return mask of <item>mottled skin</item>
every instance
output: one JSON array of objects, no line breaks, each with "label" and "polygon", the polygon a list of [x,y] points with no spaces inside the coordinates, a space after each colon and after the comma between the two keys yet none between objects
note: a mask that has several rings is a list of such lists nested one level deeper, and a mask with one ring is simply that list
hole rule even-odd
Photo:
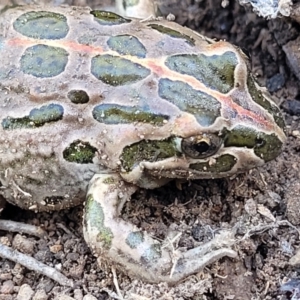
[{"label": "mottled skin", "polygon": [[[1,194],[11,203],[37,211],[62,209],[82,203],[87,193],[84,227],[85,239],[97,254],[114,262],[129,274],[151,282],[167,281],[175,282],[195,272],[211,261],[225,255],[235,256],[231,249],[217,249],[203,253],[199,249],[183,253],[172,273],[172,251],[143,232],[119,218],[123,206],[137,187],[154,188],[164,184],[173,178],[195,179],[224,177],[256,167],[276,157],[280,152],[285,139],[284,124],[278,107],[263,94],[248,72],[245,55],[238,49],[226,42],[214,42],[188,29],[167,21],[145,21],[120,19],[118,25],[100,12],[91,12],[90,8],[68,7],[43,8],[35,6],[10,9],[0,16],[0,85],[1,91],[0,162]],[[48,29],[40,32],[29,22],[38,22],[43,18]],[[51,28],[54,19],[58,27]],[[30,30],[25,26],[28,21]]]}]

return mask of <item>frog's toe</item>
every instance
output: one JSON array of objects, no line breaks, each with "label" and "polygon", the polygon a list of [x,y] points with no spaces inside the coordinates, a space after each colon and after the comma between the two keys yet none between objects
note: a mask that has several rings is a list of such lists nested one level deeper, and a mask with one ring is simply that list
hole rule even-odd
[{"label": "frog's toe", "polygon": [[134,185],[122,181],[119,175],[115,174],[112,175],[102,174],[93,176],[89,187],[85,206],[84,221],[84,233],[85,239],[95,253],[103,259],[116,263],[118,267],[128,275],[150,282],[155,283],[164,281],[171,283],[175,283],[200,270],[208,264],[213,262],[222,257],[226,256],[235,257],[237,253],[229,248],[234,242],[233,235],[225,231],[218,235],[211,241],[200,247],[195,248],[185,252],[174,251],[173,245],[169,243],[160,242],[150,237],[146,232],[142,231],[131,223],[127,222],[120,218],[121,210],[124,204],[137,189]]}]

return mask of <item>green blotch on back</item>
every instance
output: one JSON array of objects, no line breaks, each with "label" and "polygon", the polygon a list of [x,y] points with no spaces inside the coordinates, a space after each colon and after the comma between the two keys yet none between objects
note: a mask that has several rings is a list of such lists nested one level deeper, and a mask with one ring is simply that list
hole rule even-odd
[{"label": "green blotch on back", "polygon": [[148,26],[160,32],[160,33],[168,35],[173,38],[179,38],[185,40],[186,42],[192,46],[195,46],[195,40],[191,37],[187,35],[181,33],[173,29],[166,27],[162,25],[154,24],[150,24],[146,26]]},{"label": "green blotch on back", "polygon": [[111,246],[113,237],[114,237],[112,232],[111,229],[105,226],[104,225],[105,216],[102,207],[98,202],[94,200],[92,195],[88,195],[86,200],[85,207],[85,223],[89,222],[91,226],[92,227],[97,229],[98,233],[97,237],[97,241],[102,243],[102,245],[105,249],[109,249]]},{"label": "green blotch on back", "polygon": [[189,113],[195,116],[199,124],[206,127],[212,125],[215,121],[220,115],[221,105],[219,101],[213,97],[203,92],[198,90],[194,90],[191,86],[183,82],[179,81],[172,81],[168,79],[160,79],[159,84],[159,89],[158,93],[163,99],[167,100],[177,106],[181,110]]},{"label": "green blotch on back", "polygon": [[131,21],[131,20],[123,18],[121,16],[111,12],[98,10],[94,10],[90,12],[94,17],[95,21],[101,25],[111,26],[114,25],[120,25],[126,23],[130,23]]},{"label": "green blotch on back", "polygon": [[230,130],[224,129],[222,134],[225,136],[224,143],[224,147],[243,147],[250,148],[254,149],[254,153],[260,158],[266,162],[272,160],[278,156],[281,152],[283,144],[274,133],[272,134],[267,134],[263,132],[254,130],[253,128],[242,126],[237,126]]},{"label": "green blotch on back", "polygon": [[206,173],[208,173],[212,175],[216,174],[216,177],[220,177],[217,175],[223,172],[227,172],[231,170],[236,163],[237,162],[235,157],[229,154],[225,154],[218,157],[217,157],[213,163],[211,163],[211,161],[195,163],[190,165],[190,168],[199,171]]},{"label": "green blotch on back", "polygon": [[81,164],[93,163],[93,159],[95,156],[96,151],[97,153],[97,149],[89,144],[88,142],[84,142],[79,140],[77,140],[73,142],[63,151],[63,155],[64,159],[70,162],[73,162]]},{"label": "green blotch on back", "polygon": [[131,232],[127,237],[125,241],[128,246],[133,249],[137,248],[140,244],[144,242],[144,233],[141,231],[137,231],[135,232]]},{"label": "green blotch on back", "polygon": [[234,86],[234,70],[238,63],[237,57],[234,52],[228,51],[224,53],[219,55],[207,56],[203,54],[181,54],[175,55],[168,57],[165,63],[168,68],[182,74],[186,74],[192,76],[196,78],[200,81],[206,86],[210,88],[218,91],[225,94],[229,92]]},{"label": "green blotch on back", "polygon": [[101,123],[110,124],[131,124],[134,122],[148,123],[153,125],[160,126],[164,125],[164,121],[166,121],[170,118],[168,116],[157,114],[152,113],[142,108],[137,107],[123,106],[115,104],[100,104],[94,108],[92,113],[95,120]]},{"label": "green blotch on back", "polygon": [[160,244],[154,244],[149,247],[149,248],[145,250],[141,257],[141,263],[144,264],[148,264],[156,260],[161,258],[162,252]]},{"label": "green blotch on back", "polygon": [[67,96],[70,100],[72,103],[77,104],[84,104],[89,102],[89,97],[86,91],[82,90],[72,90],[68,92]]},{"label": "green blotch on back", "polygon": [[64,112],[63,106],[56,104],[49,104],[36,109],[31,110],[28,116],[20,118],[7,117],[2,120],[2,128],[5,130],[11,130],[15,129],[28,128],[33,129],[44,125],[50,122],[54,122],[62,119]]},{"label": "green blotch on back", "polygon": [[14,21],[13,26],[15,30],[23,35],[31,38],[40,39],[50,39],[52,40],[65,38],[69,30],[66,17],[62,14],[46,11],[32,11],[23,14]]},{"label": "green blotch on back", "polygon": [[253,100],[258,104],[268,111],[273,117],[277,125],[284,130],[286,129],[285,124],[282,113],[281,112],[279,108],[274,104],[270,102],[267,98],[263,96],[263,94],[260,90],[259,91],[255,85],[255,82],[251,74],[249,74],[247,80],[247,84],[248,90]]},{"label": "green blotch on back", "polygon": [[110,49],[117,52],[122,55],[128,55],[135,56],[141,58],[145,58],[147,53],[147,51],[143,44],[139,41],[136,37],[128,35],[120,35],[118,36],[113,36],[108,39],[107,43]]},{"label": "green blotch on back", "polygon": [[175,140],[172,137],[164,140],[143,140],[134,144],[125,147],[120,157],[120,159],[122,166],[126,171],[130,171],[137,165],[142,161],[153,162],[159,161],[167,158],[179,156],[181,155],[177,149]]},{"label": "green blotch on back", "polygon": [[40,78],[46,78],[53,77],[58,75],[64,71],[68,61],[68,53],[63,48],[55,47],[39,44],[26,49],[21,58],[20,65],[21,63],[21,70],[25,73]]},{"label": "green blotch on back", "polygon": [[98,79],[109,85],[116,86],[124,85],[133,83],[143,79],[150,75],[150,70],[142,66],[127,59],[122,58],[117,56],[107,55],[98,55],[93,57],[91,63],[91,73]]}]

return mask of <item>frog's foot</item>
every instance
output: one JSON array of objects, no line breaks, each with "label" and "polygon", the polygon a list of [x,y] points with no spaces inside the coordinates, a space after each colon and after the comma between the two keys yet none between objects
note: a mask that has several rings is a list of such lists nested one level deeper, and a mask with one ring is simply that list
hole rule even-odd
[{"label": "frog's foot", "polygon": [[93,176],[89,187],[85,206],[84,221],[84,235],[86,241],[97,255],[117,264],[119,268],[129,275],[149,282],[156,283],[164,281],[171,283],[175,283],[190,275],[195,273],[204,268],[207,264],[211,263],[224,256],[237,257],[237,253],[229,248],[234,242],[233,234],[227,232],[223,232],[215,237],[213,240],[201,246],[185,252],[174,251],[171,242],[160,242],[152,238],[145,232],[120,218],[121,211],[124,204],[137,189],[134,185],[124,182],[119,175],[112,175],[102,174]]}]

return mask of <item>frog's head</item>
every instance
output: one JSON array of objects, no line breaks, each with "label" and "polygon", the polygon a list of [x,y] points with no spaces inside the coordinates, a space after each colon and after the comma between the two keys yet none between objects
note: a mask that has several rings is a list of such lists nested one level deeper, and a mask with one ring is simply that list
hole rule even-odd
[{"label": "frog's head", "polygon": [[[165,78],[160,79],[158,89],[160,97],[180,109],[180,113],[170,118],[164,127],[165,136],[157,138],[155,134],[125,147],[120,158],[122,169],[121,175],[126,180],[148,188],[161,185],[170,178],[198,179],[205,178],[220,178],[243,172],[272,160],[279,155],[286,139],[284,122],[283,117],[279,109],[264,90],[257,85],[252,75],[248,71],[246,60],[242,53],[234,48],[228,51],[229,46],[226,42],[223,52],[215,46],[219,54],[206,56],[204,64],[197,55],[169,57],[166,64],[170,69],[192,76],[192,79],[186,76],[184,81],[176,81]],[[196,75],[193,69],[194,64],[204,66]]]},{"label": "frog's head", "polygon": [[125,148],[121,157],[121,161],[123,169],[121,175],[126,181],[133,182],[141,187],[152,188],[163,185],[172,178],[197,179],[208,178],[217,178],[224,177],[243,172],[263,164],[277,157],[281,152],[285,139],[283,131],[277,129],[272,132],[265,132],[257,128],[239,124],[230,128],[225,128],[212,132],[199,132],[188,137],[172,136],[163,140],[143,140]]}]

